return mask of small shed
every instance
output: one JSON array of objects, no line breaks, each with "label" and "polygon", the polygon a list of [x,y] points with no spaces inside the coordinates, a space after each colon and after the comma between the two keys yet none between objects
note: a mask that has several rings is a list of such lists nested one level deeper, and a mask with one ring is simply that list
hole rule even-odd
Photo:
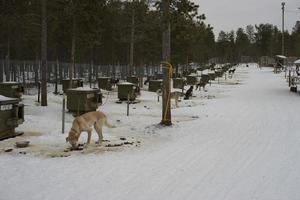
[{"label": "small shed", "polygon": [[118,97],[120,101],[123,101],[128,100],[128,96],[129,94],[129,99],[130,101],[134,101],[136,97],[136,93],[135,90],[137,86],[135,84],[128,82],[125,82],[117,84],[118,88]]},{"label": "small shed", "polygon": [[19,135],[24,134],[22,133],[14,131],[16,127],[24,122],[24,105],[20,103],[20,99],[7,97],[0,95],[0,140],[5,139]]},{"label": "small shed", "polygon": [[263,56],[259,58],[259,65],[262,67],[273,66],[274,62],[275,64],[275,59],[271,57],[267,56]]},{"label": "small shed", "polygon": [[149,82],[149,86],[148,91],[155,92],[157,92],[157,90],[162,89],[163,82],[164,81],[160,79],[158,80],[150,80]]},{"label": "small shed", "polygon": [[186,77],[186,81],[187,85],[194,85],[198,83],[200,81],[198,80],[199,78],[197,74],[191,74],[187,76]]},{"label": "small shed", "polygon": [[67,109],[71,112],[77,114],[75,115],[79,115],[92,111],[96,111],[98,107],[98,105],[102,103],[102,94],[101,94],[99,89],[95,88],[88,88],[80,87],[78,88],[72,89],[68,89],[67,92]]},{"label": "small shed", "polygon": [[215,80],[216,76],[216,73],[214,71],[210,71],[209,73],[208,71],[209,80]]},{"label": "small shed", "polygon": [[294,64],[296,67],[296,71],[300,72],[299,71],[300,65],[300,59],[299,59],[295,61],[294,60]]},{"label": "small shed", "polygon": [[215,76],[218,77],[222,77],[223,75],[222,69],[216,69],[215,72]]},{"label": "small shed", "polygon": [[[83,86],[83,80],[78,78],[76,78],[72,79],[71,89],[72,88],[84,87]],[[70,79],[63,79],[62,82],[62,88],[64,93],[66,93],[69,88],[70,90]]]},{"label": "small shed", "polygon": [[130,76],[128,77],[127,78],[127,82],[132,83],[136,85],[140,84],[139,83],[139,78],[136,76]]},{"label": "small shed", "polygon": [[4,83],[0,83],[0,95],[7,96],[5,97],[17,98],[21,98],[21,97],[24,92],[24,86],[23,88],[22,83],[16,82],[2,82]]},{"label": "small shed", "polygon": [[98,80],[98,88],[101,89],[105,90],[110,91],[112,90],[111,77],[99,77]]},{"label": "small shed", "polygon": [[186,83],[185,79],[183,78],[173,78],[173,88],[176,89],[174,88],[179,89],[183,89]]},{"label": "small shed", "polygon": [[204,74],[204,72],[201,76],[200,82],[203,83],[208,83],[209,81],[209,75],[208,74]]},{"label": "small shed", "polygon": [[281,68],[282,70],[284,66],[286,61],[287,57],[282,55],[276,55],[275,58],[276,65],[275,63],[274,68],[274,73],[277,73],[281,71]]},{"label": "small shed", "polygon": [[155,73],[155,78],[156,80],[163,79],[164,78],[164,74],[160,72],[159,73]]}]

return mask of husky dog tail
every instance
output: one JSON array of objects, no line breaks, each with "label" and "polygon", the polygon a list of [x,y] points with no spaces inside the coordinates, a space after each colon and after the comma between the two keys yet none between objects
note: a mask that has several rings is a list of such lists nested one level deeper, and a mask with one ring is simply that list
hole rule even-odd
[{"label": "husky dog tail", "polygon": [[116,128],[116,126],[112,125],[107,122],[107,118],[105,118],[104,123],[108,128]]}]

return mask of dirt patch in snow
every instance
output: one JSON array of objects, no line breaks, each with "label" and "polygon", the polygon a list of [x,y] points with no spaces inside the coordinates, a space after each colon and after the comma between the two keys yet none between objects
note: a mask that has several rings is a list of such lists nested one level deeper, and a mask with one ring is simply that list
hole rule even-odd
[{"label": "dirt patch in snow", "polygon": [[[9,139],[0,142],[0,154],[13,155],[11,156],[23,155],[42,156],[51,158],[60,157],[68,157],[72,155],[85,154],[97,154],[114,151],[121,151],[125,149],[137,147],[141,147],[141,141],[136,139],[132,137],[130,138],[120,137],[112,138],[109,140],[103,141],[102,145],[96,144],[90,144],[89,146],[81,145],[82,149],[72,150],[67,144],[63,143],[48,143],[44,141],[44,143],[38,142],[34,138],[43,135],[37,132],[26,132],[23,136]],[[17,148],[15,144],[21,141],[30,141],[29,146],[24,148]]]}]

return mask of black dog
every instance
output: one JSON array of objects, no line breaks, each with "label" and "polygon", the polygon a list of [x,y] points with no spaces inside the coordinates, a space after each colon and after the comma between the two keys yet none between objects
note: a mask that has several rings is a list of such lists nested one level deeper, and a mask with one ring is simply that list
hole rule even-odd
[{"label": "black dog", "polygon": [[119,79],[117,78],[118,79],[111,78],[110,82],[112,85],[113,86],[117,86],[115,85],[119,83]]},{"label": "black dog", "polygon": [[151,79],[149,78],[151,77],[146,77],[148,78],[144,81],[144,85],[147,85]]},{"label": "black dog", "polygon": [[229,74],[234,74],[234,73],[236,69],[231,69],[227,72],[229,72]]},{"label": "black dog", "polygon": [[200,82],[196,84],[196,91],[199,87],[199,92],[201,90],[201,86],[205,92],[206,91],[208,90],[205,90],[205,87],[208,82],[203,80],[200,80]]},{"label": "black dog", "polygon": [[134,91],[136,95],[140,95],[141,94],[140,91],[140,87],[138,86],[136,86],[134,90]]},{"label": "black dog", "polygon": [[193,88],[195,87],[191,86],[190,87],[185,94],[184,100],[188,100],[191,96],[192,98]]}]

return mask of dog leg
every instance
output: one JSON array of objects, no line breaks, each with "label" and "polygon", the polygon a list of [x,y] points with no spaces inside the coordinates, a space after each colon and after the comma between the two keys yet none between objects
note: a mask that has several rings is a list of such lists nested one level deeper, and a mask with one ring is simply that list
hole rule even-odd
[{"label": "dog leg", "polygon": [[90,144],[92,132],[92,129],[91,128],[87,130],[88,136],[87,141],[87,145]]},{"label": "dog leg", "polygon": [[103,140],[102,128],[100,124],[96,123],[94,127],[98,135],[98,144],[101,144]]}]

